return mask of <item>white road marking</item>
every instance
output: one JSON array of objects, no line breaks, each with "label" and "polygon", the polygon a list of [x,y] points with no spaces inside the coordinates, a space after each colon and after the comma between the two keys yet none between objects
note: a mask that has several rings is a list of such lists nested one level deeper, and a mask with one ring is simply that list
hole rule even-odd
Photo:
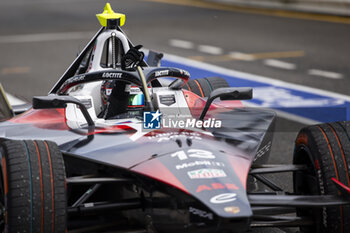
[{"label": "white road marking", "polygon": [[237,60],[252,61],[256,59],[253,55],[237,52],[230,52],[229,55],[231,58]]},{"label": "white road marking", "polygon": [[210,64],[174,55],[169,54],[165,54],[164,59],[185,65],[189,65],[197,67],[201,69],[236,77],[257,82],[265,83],[271,85],[283,87],[287,87],[291,89],[303,91],[319,95],[335,98],[341,99],[346,101],[350,101],[350,96],[345,95],[329,91],[319,89],[311,87],[301,85],[287,82],[274,79],[262,76],[247,73],[229,69]]},{"label": "white road marking", "polygon": [[194,48],[194,44],[192,42],[183,40],[175,39],[171,39],[169,42],[170,45],[174,47],[186,49],[192,49]]},{"label": "white road marking", "polygon": [[67,40],[86,39],[90,38],[97,32],[87,31],[85,32],[72,32],[50,33],[44,33],[32,34],[14,35],[0,36],[0,43],[22,43],[35,42],[56,41]]},{"label": "white road marking", "polygon": [[[194,49],[195,45],[193,42],[184,40],[176,39],[171,39],[169,42],[170,46],[179,48],[188,49]],[[223,53],[223,49],[215,46],[207,45],[199,45],[198,48],[199,51],[205,53],[213,55],[219,55]]]},{"label": "white road marking", "polygon": [[223,52],[222,48],[216,47],[217,46],[203,45],[199,45],[198,48],[199,51],[205,53],[207,53],[213,55],[219,55],[223,53]]},{"label": "white road marking", "polygon": [[269,66],[282,69],[292,70],[296,69],[296,65],[294,64],[281,61],[273,59],[266,59],[265,61],[264,59],[264,64],[268,66]]},{"label": "white road marking", "polygon": [[342,79],[343,77],[343,75],[342,74],[328,71],[324,71],[315,69],[310,69],[308,72],[309,75],[319,76],[332,79]]}]

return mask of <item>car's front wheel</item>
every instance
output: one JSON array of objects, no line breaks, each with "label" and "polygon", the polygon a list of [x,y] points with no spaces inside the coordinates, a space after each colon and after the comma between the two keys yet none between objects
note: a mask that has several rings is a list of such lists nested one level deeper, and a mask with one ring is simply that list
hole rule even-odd
[{"label": "car's front wheel", "polygon": [[1,167],[0,178],[0,214],[1,232],[54,232],[66,232],[66,200],[65,177],[65,170],[62,155],[56,144],[48,141],[36,141],[28,140],[22,141],[6,140],[2,139],[0,142],[0,163]]},{"label": "car's front wheel", "polygon": [[[350,188],[350,179],[349,175],[350,167],[350,122],[336,122],[332,123],[316,125],[303,128],[299,133],[296,139],[294,157],[294,164],[305,164],[309,167],[307,171],[294,173],[294,189],[297,194],[304,195],[339,195],[341,194],[332,180],[333,177]],[[331,233],[329,232],[340,233],[350,232],[350,206],[338,206],[332,207],[313,209],[297,209],[298,216],[308,217],[313,220],[314,224],[313,226],[301,228],[302,232]]]}]

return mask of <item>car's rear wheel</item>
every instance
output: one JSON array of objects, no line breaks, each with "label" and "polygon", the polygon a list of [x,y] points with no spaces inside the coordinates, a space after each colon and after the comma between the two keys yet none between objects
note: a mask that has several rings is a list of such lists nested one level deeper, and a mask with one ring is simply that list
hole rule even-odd
[{"label": "car's rear wheel", "polygon": [[207,77],[209,78],[204,78],[189,80],[185,86],[184,88],[191,91],[196,94],[202,97],[208,97],[211,92],[216,89],[224,87],[229,87],[229,86],[226,80],[220,77]]},{"label": "car's rear wheel", "polygon": [[65,171],[64,162],[60,151],[55,143],[47,141],[35,141],[29,140],[23,141],[5,140],[1,140],[0,144],[1,168],[1,184],[0,188],[1,216],[1,232],[66,232],[66,200],[65,177]]},{"label": "car's rear wheel", "polygon": [[[349,174],[350,166],[350,122],[336,122],[334,123],[316,125],[303,128],[299,133],[296,140],[294,156],[294,164],[305,164],[310,168],[306,171],[302,172],[296,172],[294,175],[294,189],[297,194],[306,195],[340,195],[339,191],[332,180],[333,177],[350,188],[350,179]],[[301,227],[302,232],[314,232],[321,233],[330,232],[341,233],[350,232],[350,206],[339,206],[337,207],[331,207],[315,209],[298,209],[296,213],[300,216],[309,217],[314,221],[314,225],[310,227]]]}]

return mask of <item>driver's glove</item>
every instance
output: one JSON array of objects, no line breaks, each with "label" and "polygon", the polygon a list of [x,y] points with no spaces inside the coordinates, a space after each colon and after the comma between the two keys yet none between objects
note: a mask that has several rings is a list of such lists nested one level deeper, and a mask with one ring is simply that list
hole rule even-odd
[{"label": "driver's glove", "polygon": [[143,60],[144,56],[144,53],[140,51],[139,51],[142,47],[142,45],[138,45],[134,47],[131,47],[123,57],[122,56],[121,62],[121,66],[122,70],[135,71],[136,69],[140,64]]}]

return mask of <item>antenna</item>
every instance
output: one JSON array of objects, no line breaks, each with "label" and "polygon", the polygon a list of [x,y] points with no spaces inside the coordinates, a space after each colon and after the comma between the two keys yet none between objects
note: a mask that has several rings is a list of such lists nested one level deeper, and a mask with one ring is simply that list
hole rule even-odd
[{"label": "antenna", "polygon": [[112,29],[123,26],[125,23],[125,14],[117,13],[115,13],[111,7],[110,3],[106,3],[104,10],[102,13],[96,15],[100,23],[103,27],[106,27]]}]

